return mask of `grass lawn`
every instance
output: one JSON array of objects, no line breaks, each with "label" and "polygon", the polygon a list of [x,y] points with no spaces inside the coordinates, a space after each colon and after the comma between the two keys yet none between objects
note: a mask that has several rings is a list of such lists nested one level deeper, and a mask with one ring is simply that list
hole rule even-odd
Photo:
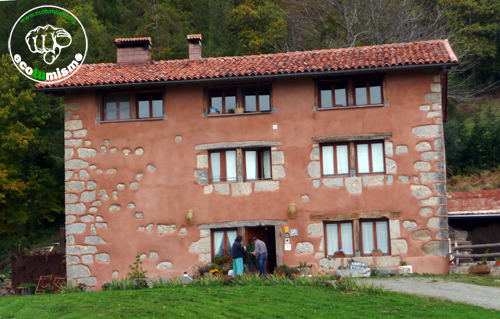
[{"label": "grass lawn", "polygon": [[190,285],[186,287],[95,292],[0,298],[0,318],[99,318],[103,317],[112,318],[284,318],[450,318],[500,318],[500,312],[475,306],[439,299],[387,292],[379,294],[371,294],[356,292],[339,292],[327,287],[302,286],[298,287],[274,286],[261,286],[253,285],[210,288]]}]

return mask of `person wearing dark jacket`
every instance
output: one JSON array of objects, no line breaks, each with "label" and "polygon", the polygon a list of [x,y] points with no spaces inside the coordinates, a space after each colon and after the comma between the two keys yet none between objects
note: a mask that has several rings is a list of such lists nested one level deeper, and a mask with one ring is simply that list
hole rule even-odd
[{"label": "person wearing dark jacket", "polygon": [[240,234],[236,238],[234,244],[233,242],[231,253],[232,251],[233,265],[233,276],[240,275],[242,275],[244,267],[243,259],[246,257],[247,253],[243,246],[241,242],[243,238]]}]

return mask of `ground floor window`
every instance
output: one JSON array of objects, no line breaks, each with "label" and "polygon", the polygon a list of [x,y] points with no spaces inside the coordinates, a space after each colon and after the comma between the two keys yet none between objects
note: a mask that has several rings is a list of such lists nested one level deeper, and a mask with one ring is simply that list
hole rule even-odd
[{"label": "ground floor window", "polygon": [[383,255],[390,254],[389,229],[389,225],[388,220],[374,219],[368,220],[358,220],[350,221],[324,222],[325,243],[325,249],[327,256],[333,256],[336,251],[343,251],[346,256],[354,256],[359,249],[362,256],[368,256],[372,255],[374,251],[381,251]]},{"label": "ground floor window", "polygon": [[387,220],[380,220],[376,221],[370,220],[372,221],[361,221],[361,237],[362,255],[370,255],[375,250],[381,251],[385,254],[389,254],[389,229]]},{"label": "ground floor window", "polygon": [[346,255],[354,255],[353,238],[353,231],[352,222],[339,222],[335,223],[325,223],[326,243],[326,250],[328,256],[333,256],[335,252],[342,250]]},{"label": "ground floor window", "polygon": [[237,229],[224,229],[222,230],[212,230],[212,253],[213,257],[224,255],[231,255],[231,248],[237,236]]}]

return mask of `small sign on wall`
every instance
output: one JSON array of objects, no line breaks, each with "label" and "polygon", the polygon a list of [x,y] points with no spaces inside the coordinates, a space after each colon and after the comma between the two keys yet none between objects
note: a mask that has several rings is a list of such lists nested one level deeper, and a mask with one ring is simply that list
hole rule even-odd
[{"label": "small sign on wall", "polygon": [[284,246],[284,250],[287,251],[291,251],[291,244],[285,244]]},{"label": "small sign on wall", "polygon": [[290,232],[291,237],[295,237],[299,236],[299,230],[297,229],[291,229]]},{"label": "small sign on wall", "polygon": [[285,238],[285,244],[290,244],[290,238]]}]

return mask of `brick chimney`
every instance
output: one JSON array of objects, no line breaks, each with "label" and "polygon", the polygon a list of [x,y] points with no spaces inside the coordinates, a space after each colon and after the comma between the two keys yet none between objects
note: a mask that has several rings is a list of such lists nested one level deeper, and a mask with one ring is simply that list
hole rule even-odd
[{"label": "brick chimney", "polygon": [[123,38],[115,39],[115,44],[117,47],[117,63],[120,65],[136,65],[147,64],[151,63],[151,49],[152,43],[150,37],[145,38]]},{"label": "brick chimney", "polygon": [[189,43],[189,59],[192,60],[201,60],[202,56],[201,55],[202,35],[200,34],[192,34],[194,35],[189,35],[188,34],[187,39]]}]

